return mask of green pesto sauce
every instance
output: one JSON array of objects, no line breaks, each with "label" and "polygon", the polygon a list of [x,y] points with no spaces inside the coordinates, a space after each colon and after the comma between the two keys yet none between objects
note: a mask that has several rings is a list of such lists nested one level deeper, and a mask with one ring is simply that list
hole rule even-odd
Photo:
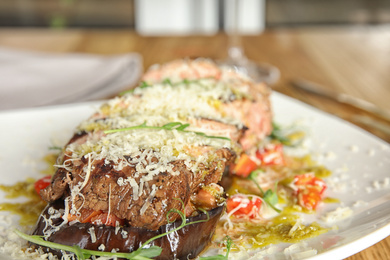
[{"label": "green pesto sauce", "polygon": [[36,193],[34,188],[34,184],[36,180],[32,178],[27,178],[26,180],[21,182],[17,182],[16,184],[8,186],[9,185],[4,185],[0,184],[0,190],[3,190],[6,194],[5,198],[11,198],[9,199],[16,198],[22,196],[26,197],[28,198],[32,196],[36,196]]},{"label": "green pesto sauce", "polygon": [[56,167],[54,166],[59,155],[59,153],[48,153],[43,159],[43,160],[46,164],[46,169],[42,170],[41,173],[45,175],[54,175],[55,171],[56,171]]},{"label": "green pesto sauce", "polygon": [[[325,178],[330,176],[331,172],[323,166],[319,165],[308,155],[301,158],[291,158],[290,163],[287,167],[290,170],[280,169],[286,172],[286,177],[278,182],[279,190],[278,195],[279,203],[284,204],[284,208],[280,214],[268,221],[260,223],[248,221],[233,221],[233,225],[232,236],[236,238],[233,242],[239,246],[250,246],[254,248],[260,248],[268,245],[282,243],[296,243],[302,240],[314,237],[327,232],[329,229],[322,227],[316,222],[305,224],[300,223],[300,218],[302,214],[314,214],[315,210],[309,210],[300,206],[289,192],[283,193],[279,193],[282,190],[292,183],[295,175],[313,172],[317,178]],[[251,194],[251,191],[240,182],[235,181],[239,178],[232,178],[232,184],[228,190],[229,196],[238,193]],[[340,200],[333,198],[324,198],[323,202],[328,203],[338,203]],[[224,229],[220,225],[218,228]]]},{"label": "green pesto sauce", "polygon": [[285,220],[281,221],[273,221],[266,225],[249,225],[246,230],[250,230],[250,232],[253,238],[253,247],[262,247],[273,244],[282,243],[295,243],[308,238],[315,237],[323,233],[327,232],[327,229],[323,228],[315,222],[308,225],[298,224],[294,221],[290,220],[290,218],[286,218]]},{"label": "green pesto sauce", "polygon": [[340,200],[336,198],[328,197],[327,197],[323,199],[323,202],[326,203],[340,203]]},{"label": "green pesto sauce", "polygon": [[[327,232],[329,229],[321,227],[318,223],[314,222],[306,225],[299,222],[299,215],[295,214],[288,214],[282,213],[282,214],[267,222],[261,224],[248,221],[238,222],[240,223],[234,223],[233,231],[229,232],[234,240],[234,244],[245,247],[256,248],[261,248],[269,245],[281,243],[296,243],[305,239],[311,238]],[[223,229],[222,224],[217,227]]]},{"label": "green pesto sauce", "polygon": [[25,181],[21,182],[17,182],[16,184],[8,186],[4,185],[0,185],[0,189],[6,193],[6,198],[15,198],[23,196],[29,199],[25,202],[19,203],[12,202],[0,203],[0,211],[8,211],[12,213],[20,216],[20,225],[26,226],[35,224],[40,214],[46,205],[46,204],[38,195],[35,191],[34,186],[35,180],[29,178]]},{"label": "green pesto sauce", "polygon": [[283,211],[284,214],[291,214],[300,213],[311,214],[315,212],[316,211],[306,209],[306,208],[299,206],[301,205],[294,204],[290,204],[284,208]]},{"label": "green pesto sauce", "polygon": [[[236,222],[234,225],[233,231],[229,232],[232,236],[236,245],[239,246],[255,248],[261,248],[269,245],[281,243],[296,243],[300,241],[320,235],[329,231],[329,229],[322,227],[317,223],[315,222],[308,224],[302,224],[299,220],[300,216],[297,214],[293,214],[283,211],[281,214],[269,221],[262,223],[256,223],[248,221]],[[223,229],[223,223],[216,227]]]},{"label": "green pesto sauce", "polygon": [[[0,185],[0,189],[5,193],[5,198],[12,199],[20,197],[25,197],[28,199],[24,202],[10,202],[0,203],[0,211],[8,211],[12,213],[20,216],[19,224],[23,226],[27,226],[34,225],[37,221],[40,214],[43,210],[47,203],[43,201],[40,197],[36,192],[34,186],[36,180],[32,178],[26,178],[26,180],[18,182],[12,185]],[[50,153],[43,158],[43,160],[47,165],[46,169],[41,172],[46,175],[50,175],[54,174],[55,170],[54,166],[58,153]]]},{"label": "green pesto sauce", "polygon": [[20,216],[20,220],[19,221],[20,225],[25,226],[29,226],[34,225],[37,221],[40,214],[43,210],[46,205],[47,204],[43,201],[39,199],[40,200],[30,200],[23,203],[1,203],[0,206],[0,210],[3,211],[8,211],[14,214],[16,214]]},{"label": "green pesto sauce", "polygon": [[316,165],[314,166],[310,166],[301,168],[294,171],[295,174],[303,174],[311,172],[314,173],[315,176],[319,178],[326,178],[330,176],[331,176],[331,171],[329,170],[325,167],[321,165]]}]

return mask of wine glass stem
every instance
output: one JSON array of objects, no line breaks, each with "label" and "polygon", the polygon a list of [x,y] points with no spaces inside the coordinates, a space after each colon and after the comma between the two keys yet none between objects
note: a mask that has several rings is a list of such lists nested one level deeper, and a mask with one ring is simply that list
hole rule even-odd
[{"label": "wine glass stem", "polygon": [[230,6],[230,12],[232,24],[231,28],[229,32],[229,38],[228,55],[231,60],[239,62],[246,59],[242,45],[242,41],[239,30],[239,11],[240,13],[239,6],[239,0],[226,0],[226,2],[229,2]]}]

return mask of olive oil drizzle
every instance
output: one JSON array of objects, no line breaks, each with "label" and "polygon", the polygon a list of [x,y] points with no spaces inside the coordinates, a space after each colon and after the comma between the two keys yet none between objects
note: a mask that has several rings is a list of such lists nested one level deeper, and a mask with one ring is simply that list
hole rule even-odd
[{"label": "olive oil drizzle", "polygon": [[29,226],[35,224],[41,212],[44,208],[46,206],[46,202],[43,201],[35,191],[34,186],[35,179],[28,178],[26,181],[18,182],[16,184],[7,186],[8,185],[0,185],[0,190],[4,190],[6,198],[11,198],[26,197],[28,201],[22,202],[10,202],[0,203],[0,211],[8,211],[12,213],[20,216],[19,224],[23,226]]},{"label": "olive oil drizzle", "polygon": [[[24,180],[25,181],[20,181],[12,185],[6,185],[0,184],[0,188],[5,194],[5,198],[10,199],[14,199],[22,197],[25,197],[27,200],[23,202],[14,202],[10,201],[8,202],[0,203],[0,211],[8,211],[12,213],[20,216],[19,224],[22,226],[31,226],[35,224],[40,214],[48,203],[44,202],[36,192],[34,186],[36,179],[29,177]],[[54,165],[59,153],[49,153],[42,159],[46,164],[46,168],[40,172],[45,175],[50,175],[54,174],[55,170]]]},{"label": "olive oil drizzle", "polygon": [[[216,233],[227,234],[231,237],[236,245],[244,247],[249,246],[253,248],[262,248],[269,245],[281,243],[296,243],[302,240],[318,236],[329,231],[329,229],[321,226],[317,222],[307,223],[301,223],[301,218],[302,214],[312,214],[316,211],[307,209],[297,205],[290,193],[278,194],[280,204],[285,204],[281,213],[271,219],[265,220],[254,221],[232,217],[231,222],[232,228],[226,229],[226,221],[221,221],[218,225]],[[289,166],[287,166],[289,173],[284,180],[279,181],[280,187],[288,187],[293,180],[294,175],[312,172],[316,177],[325,178],[331,176],[331,171],[313,161],[309,155],[301,157],[289,157]],[[231,186],[227,193],[231,195],[237,193],[252,194],[254,189],[248,189],[245,185],[241,185],[240,178],[233,177]],[[324,198],[323,203],[338,203],[340,200],[333,198]],[[274,168],[274,170],[284,170],[278,169]]]}]

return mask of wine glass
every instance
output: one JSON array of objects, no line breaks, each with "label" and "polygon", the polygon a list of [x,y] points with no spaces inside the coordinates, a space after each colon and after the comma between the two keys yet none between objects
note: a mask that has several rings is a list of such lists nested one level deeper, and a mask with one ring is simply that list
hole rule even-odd
[{"label": "wine glass", "polygon": [[280,77],[280,73],[279,69],[274,66],[264,63],[259,63],[249,60],[245,55],[241,40],[241,36],[239,32],[239,17],[240,9],[239,0],[225,0],[225,4],[231,4],[230,8],[225,8],[225,16],[229,9],[231,11],[229,15],[231,19],[231,27],[228,33],[229,38],[228,41],[228,49],[227,53],[228,55],[227,59],[221,62],[220,64],[232,67],[238,71],[247,75],[257,82],[264,82],[270,85],[274,84],[278,81]]}]

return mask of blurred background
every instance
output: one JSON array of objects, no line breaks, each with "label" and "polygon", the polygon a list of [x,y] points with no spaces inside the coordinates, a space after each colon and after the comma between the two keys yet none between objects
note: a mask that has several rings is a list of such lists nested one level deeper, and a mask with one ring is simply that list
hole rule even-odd
[{"label": "blurred background", "polygon": [[[348,120],[360,111],[342,106],[336,102],[293,88],[297,80],[301,79],[339,93],[345,93],[368,101],[390,111],[390,58],[390,0],[114,0],[0,0],[0,47],[4,48],[0,63],[3,88],[10,89],[9,82],[15,82],[14,78],[8,80],[3,78],[14,64],[16,76],[26,66],[24,53],[13,53],[20,58],[20,64],[11,62],[7,58],[10,52],[7,48],[26,51],[40,51],[54,56],[54,60],[67,60],[52,54],[93,54],[97,60],[117,55],[138,54],[141,58],[137,64],[144,70],[157,63],[162,63],[185,57],[203,57],[235,64],[242,63],[247,70],[270,75],[270,68],[275,68],[280,72],[272,83],[265,80],[277,91],[305,102]],[[32,76],[38,70],[45,75],[49,87],[53,80],[47,77],[47,68],[57,71],[75,72],[84,78],[84,74],[69,65],[64,69],[59,61],[55,65],[61,69],[51,68],[49,61],[44,63],[31,61]],[[109,72],[104,62],[98,73],[91,69],[91,76],[111,76],[110,72],[127,73],[128,66],[120,66],[120,59]],[[389,141],[390,134],[380,135],[381,130],[374,133]],[[390,133],[390,123],[386,122],[386,132]],[[87,57],[80,55],[75,58],[85,61]],[[372,122],[364,124],[370,126],[365,129],[371,129]],[[233,28],[237,28],[239,33],[235,35]],[[25,77],[27,82],[31,83],[31,78]],[[236,24],[234,17],[239,17]],[[245,66],[252,63],[256,66]],[[71,84],[77,88],[78,84]]]},{"label": "blurred background", "polygon": [[[132,28],[143,34],[157,34],[161,33],[184,34],[196,33],[201,34],[210,34],[227,27],[225,8],[227,4],[222,0],[109,0],[0,0],[0,27],[45,27],[62,28],[66,27],[99,28]],[[249,33],[256,33],[262,30],[264,26],[269,28],[278,27],[289,27],[321,25],[370,24],[390,23],[390,0],[384,0],[267,0],[247,0],[240,3],[248,7],[242,7],[249,22],[241,28]],[[253,16],[258,19],[249,19]],[[175,14],[174,16],[166,14]]]}]

